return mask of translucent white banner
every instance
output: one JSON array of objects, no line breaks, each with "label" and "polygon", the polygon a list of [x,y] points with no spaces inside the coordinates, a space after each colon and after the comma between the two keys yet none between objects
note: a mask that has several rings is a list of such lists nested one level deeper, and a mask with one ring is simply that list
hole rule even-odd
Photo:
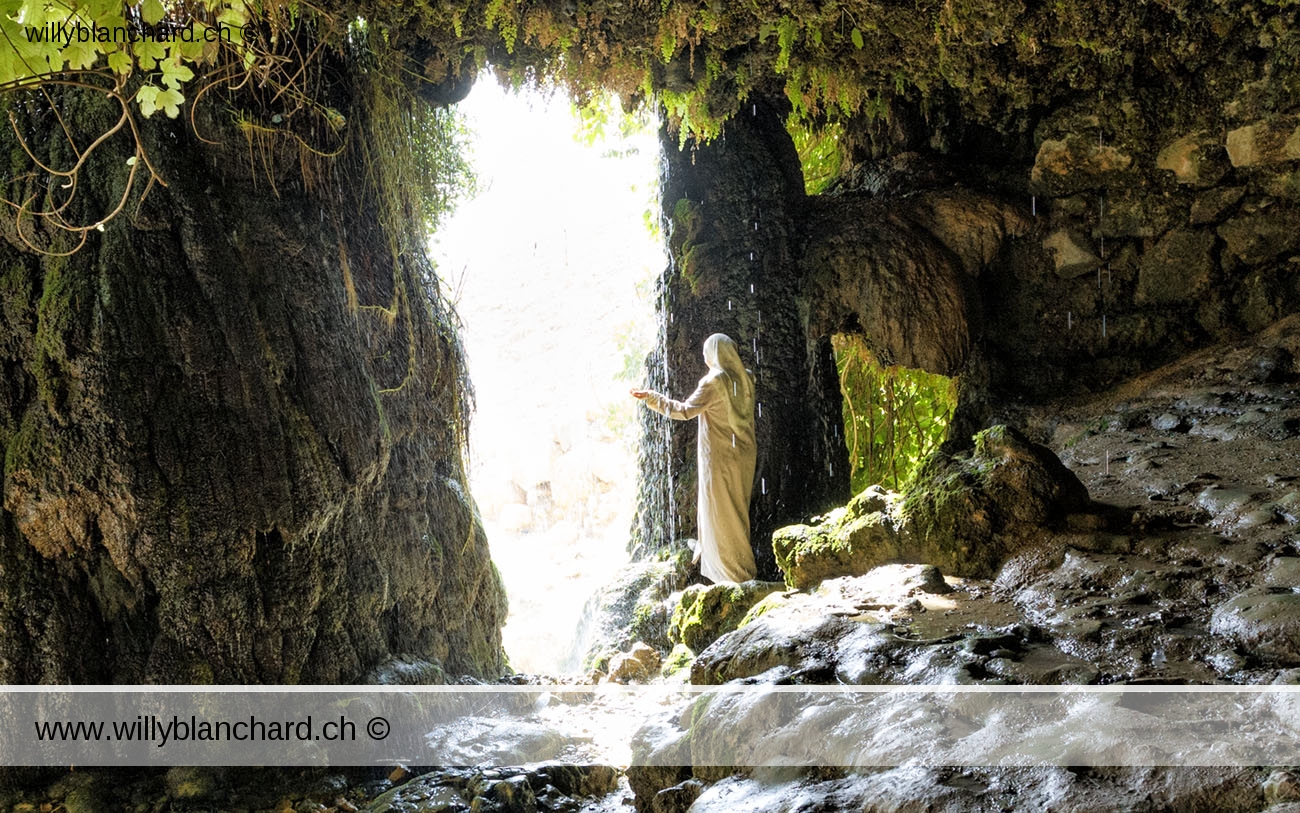
[{"label": "translucent white banner", "polygon": [[1235,766],[1300,764],[1300,686],[720,686],[488,686],[408,687],[4,687],[0,693],[0,765],[160,766],[183,765],[511,765],[550,760],[650,765],[740,766]]}]

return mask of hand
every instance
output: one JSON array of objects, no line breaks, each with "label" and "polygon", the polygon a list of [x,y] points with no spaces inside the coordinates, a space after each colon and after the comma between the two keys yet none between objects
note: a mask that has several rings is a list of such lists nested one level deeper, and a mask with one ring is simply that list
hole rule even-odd
[{"label": "hand", "polygon": [[650,393],[648,390],[632,389],[630,393],[633,397],[639,400],[644,400],[649,397]]}]

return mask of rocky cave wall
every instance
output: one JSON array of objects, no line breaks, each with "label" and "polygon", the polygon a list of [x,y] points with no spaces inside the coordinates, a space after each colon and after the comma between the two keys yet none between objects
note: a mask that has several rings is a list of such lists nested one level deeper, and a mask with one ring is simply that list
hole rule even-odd
[{"label": "rocky cave wall", "polygon": [[[152,120],[144,132],[149,153],[170,185],[154,189],[131,215],[117,218],[67,258],[34,254],[9,230],[0,246],[0,358],[0,440],[5,450],[0,546],[0,680],[6,683],[357,683],[394,656],[424,659],[455,672],[492,676],[504,669],[499,635],[506,603],[461,467],[465,384],[453,318],[420,288],[432,275],[419,254],[394,262],[373,206],[360,205],[355,186],[326,174],[342,206],[304,188],[295,154],[244,141],[221,109],[199,124],[230,139],[220,146],[200,143],[187,123]],[[134,146],[118,137],[92,155],[73,214],[89,222],[112,207]],[[19,111],[20,131],[51,165],[65,166],[69,157],[52,115]],[[71,93],[62,99],[81,138],[113,119],[110,103]],[[28,234],[56,249],[58,236],[35,225]],[[8,129],[2,138],[15,163],[23,157]]]}]

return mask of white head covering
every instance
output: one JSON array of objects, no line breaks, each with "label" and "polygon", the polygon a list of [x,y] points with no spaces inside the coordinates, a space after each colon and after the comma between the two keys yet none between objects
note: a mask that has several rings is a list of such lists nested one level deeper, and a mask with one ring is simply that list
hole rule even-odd
[{"label": "white head covering", "polygon": [[741,425],[751,423],[754,410],[754,394],[755,388],[753,378],[741,361],[736,343],[725,334],[714,333],[705,340],[703,351],[704,359],[710,371],[721,372],[726,375],[732,385],[729,389],[730,401],[730,415],[733,431],[739,431]]}]

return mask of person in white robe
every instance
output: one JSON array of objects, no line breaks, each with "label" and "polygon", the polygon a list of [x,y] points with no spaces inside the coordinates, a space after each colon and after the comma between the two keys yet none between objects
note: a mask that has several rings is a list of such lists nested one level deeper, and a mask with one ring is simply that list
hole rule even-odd
[{"label": "person in white robe", "polygon": [[715,333],[706,339],[703,352],[708,371],[692,394],[682,402],[651,390],[632,390],[631,394],[652,410],[675,420],[698,418],[697,453],[699,559],[703,576],[714,582],[742,582],[756,578],[757,571],[750,541],[749,508],[756,466],[756,449],[754,419],[755,391],[754,378],[743,365],[735,342],[725,334]]}]

